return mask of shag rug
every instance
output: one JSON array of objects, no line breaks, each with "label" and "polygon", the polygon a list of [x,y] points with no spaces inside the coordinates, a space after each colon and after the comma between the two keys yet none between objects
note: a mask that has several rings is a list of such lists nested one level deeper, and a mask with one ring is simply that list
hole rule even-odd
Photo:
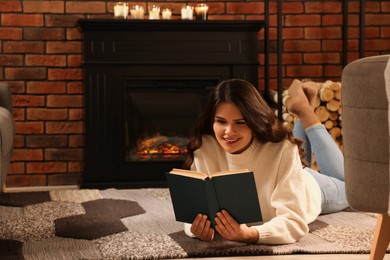
[{"label": "shag rug", "polygon": [[310,254],[355,253],[369,253],[376,221],[375,215],[348,211],[320,216],[314,223],[310,224],[310,233],[296,244],[274,246],[254,245],[225,241],[217,236],[214,241],[207,243],[186,236],[183,231],[183,224],[175,220],[168,189],[143,189],[121,190],[113,189],[101,190],[83,189],[81,190],[60,190],[48,192],[8,193],[0,194],[0,259],[144,259],[156,259],[221,256],[291,254],[298,253]]}]

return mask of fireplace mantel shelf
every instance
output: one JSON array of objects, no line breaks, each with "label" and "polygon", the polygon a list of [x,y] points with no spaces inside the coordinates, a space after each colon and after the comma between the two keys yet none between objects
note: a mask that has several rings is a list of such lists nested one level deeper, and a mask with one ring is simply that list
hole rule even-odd
[{"label": "fireplace mantel shelf", "polygon": [[265,22],[262,20],[209,20],[205,21],[197,20],[143,20],[121,19],[79,19],[78,24],[83,31],[136,31],[258,31],[265,26]]}]

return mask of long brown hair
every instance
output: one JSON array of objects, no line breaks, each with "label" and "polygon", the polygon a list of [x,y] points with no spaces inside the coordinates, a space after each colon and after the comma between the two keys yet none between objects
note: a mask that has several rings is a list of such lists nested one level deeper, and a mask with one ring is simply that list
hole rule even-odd
[{"label": "long brown hair", "polygon": [[254,136],[260,143],[273,142],[280,142],[287,139],[293,143],[298,145],[302,164],[306,165],[304,150],[300,147],[302,142],[294,138],[291,131],[278,121],[271,109],[254,86],[245,80],[237,79],[231,79],[224,81],[217,85],[210,95],[209,100],[205,108],[196,121],[190,141],[187,146],[188,152],[188,156],[184,163],[184,168],[189,169],[194,159],[194,151],[201,147],[202,143],[202,135],[215,135],[213,131],[213,125],[216,107],[221,103],[233,103],[239,108],[245,120],[248,127],[252,129]]}]

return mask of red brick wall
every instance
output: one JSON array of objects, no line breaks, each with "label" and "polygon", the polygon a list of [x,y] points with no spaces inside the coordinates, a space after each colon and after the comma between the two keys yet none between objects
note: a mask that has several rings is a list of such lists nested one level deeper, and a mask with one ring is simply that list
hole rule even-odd
[{"label": "red brick wall", "polygon": [[[14,111],[16,126],[15,148],[7,180],[8,187],[78,184],[83,168],[83,154],[84,114],[83,103],[82,36],[75,24],[78,18],[112,17],[114,1],[84,1],[80,0],[34,1],[0,0],[0,80],[8,83],[12,87]],[[341,64],[342,34],[342,1],[305,1],[283,1],[283,85],[287,87],[293,78],[311,78],[318,81],[326,79],[339,80],[342,68]],[[390,53],[390,1],[366,1],[366,39],[365,44],[366,56]],[[232,2],[208,1],[209,9],[209,19],[264,19],[264,4],[260,1],[236,1]],[[349,1],[349,49],[348,62],[358,59],[358,44],[359,26],[358,21],[359,1]],[[271,66],[270,71],[272,89],[276,86],[276,14],[276,3],[272,0],[270,7]],[[175,0],[166,2],[155,2],[160,5],[165,4],[174,9],[175,18],[179,18],[179,11],[186,1]],[[264,68],[263,55],[260,49],[259,58],[259,82],[263,87]],[[145,6],[147,2],[137,2]],[[259,39],[264,39],[261,31]],[[263,48],[261,40],[258,45]]]}]

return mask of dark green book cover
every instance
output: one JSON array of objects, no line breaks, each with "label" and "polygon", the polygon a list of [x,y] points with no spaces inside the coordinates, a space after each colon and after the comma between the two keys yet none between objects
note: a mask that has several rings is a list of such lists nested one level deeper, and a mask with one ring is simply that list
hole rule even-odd
[{"label": "dark green book cover", "polygon": [[177,221],[188,223],[192,223],[198,213],[206,214],[212,222],[212,226],[215,226],[214,218],[217,212],[223,209],[227,210],[239,223],[249,223],[262,221],[261,212],[253,172],[241,172],[239,173],[215,176],[208,178],[204,177],[200,178],[191,177],[178,174],[166,173],[167,180],[175,215]]}]

